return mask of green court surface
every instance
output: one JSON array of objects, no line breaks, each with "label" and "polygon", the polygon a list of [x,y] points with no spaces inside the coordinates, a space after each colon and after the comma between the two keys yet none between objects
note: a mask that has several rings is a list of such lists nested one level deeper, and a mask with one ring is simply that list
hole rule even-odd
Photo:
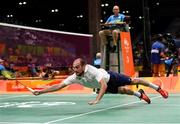
[{"label": "green court surface", "polygon": [[137,97],[125,95],[115,94],[105,94],[105,95],[100,103],[96,105],[87,105],[88,101],[93,100],[96,96],[96,94],[45,94],[38,96],[34,96],[30,94],[4,95],[0,94],[0,124],[73,124],[71,123],[80,124],[146,124],[144,123],[151,124],[168,124],[172,123],[180,124],[180,94],[170,94],[169,98],[167,99],[162,98],[159,94],[147,94],[150,96],[152,103],[147,105],[144,101],[140,101]]}]

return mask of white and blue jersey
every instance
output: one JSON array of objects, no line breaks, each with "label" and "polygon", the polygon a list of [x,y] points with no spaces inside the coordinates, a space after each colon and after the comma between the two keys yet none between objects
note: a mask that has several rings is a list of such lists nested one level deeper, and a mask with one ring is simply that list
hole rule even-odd
[{"label": "white and blue jersey", "polygon": [[66,79],[62,82],[65,83],[67,85],[75,83],[77,83],[89,88],[100,88],[100,82],[99,84],[100,80],[104,79],[103,80],[106,82],[104,83],[108,83],[110,76],[104,69],[98,69],[93,66],[87,64],[85,67],[85,70],[83,75],[81,76],[77,76],[75,73],[67,78],[68,79]]}]

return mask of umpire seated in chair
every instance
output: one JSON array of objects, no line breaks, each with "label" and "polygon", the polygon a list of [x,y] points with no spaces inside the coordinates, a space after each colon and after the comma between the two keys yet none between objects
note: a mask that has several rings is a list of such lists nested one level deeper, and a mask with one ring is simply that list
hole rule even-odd
[{"label": "umpire seated in chair", "polygon": [[[119,6],[114,6],[113,8],[113,12],[114,14],[109,17],[105,23],[106,24],[102,24],[101,26],[106,27],[106,28],[100,31],[99,32],[100,39],[101,41],[100,46],[102,57],[102,61],[101,66],[102,68],[106,68],[106,61],[105,63],[106,57],[106,52],[115,52],[117,49],[117,43],[119,38],[119,34],[122,30],[123,31],[129,32],[129,25],[128,27],[129,16],[125,16],[125,15],[120,13],[119,14],[120,10]],[[111,36],[112,37],[113,43],[109,43],[114,45],[107,50],[106,46],[108,43],[109,36]]]}]

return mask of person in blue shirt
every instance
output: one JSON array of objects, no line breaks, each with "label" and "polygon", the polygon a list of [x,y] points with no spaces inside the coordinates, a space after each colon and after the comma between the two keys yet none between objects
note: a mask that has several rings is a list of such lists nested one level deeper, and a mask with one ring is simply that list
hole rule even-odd
[{"label": "person in blue shirt", "polygon": [[107,36],[111,36],[112,34],[113,44],[111,50],[111,52],[115,52],[117,48],[117,43],[119,35],[119,34],[121,30],[122,25],[117,25],[121,23],[123,24],[125,21],[125,15],[120,13],[119,14],[120,10],[119,6],[115,5],[113,8],[113,12],[114,14],[109,17],[105,23],[106,26],[108,26],[108,29],[106,29],[99,31],[100,41],[101,39],[101,43],[100,47],[101,46],[102,62],[102,68],[105,68],[106,62],[105,64],[106,57],[105,53],[106,49],[105,46],[107,45],[108,41]]},{"label": "person in blue shirt", "polygon": [[165,58],[165,46],[162,42],[163,40],[163,36],[160,34],[159,33],[155,41],[152,45],[151,50],[151,60],[152,66],[153,76],[157,77],[161,76],[165,76],[165,62],[164,64]]},{"label": "person in blue shirt", "polygon": [[9,79],[14,78],[14,74],[12,72],[8,71],[4,65],[4,60],[2,59],[0,59],[0,76],[1,76],[5,79]]},{"label": "person in blue shirt", "polygon": [[3,64],[4,60],[0,59],[0,72],[4,70],[5,70],[5,68]]},{"label": "person in blue shirt", "polygon": [[96,57],[94,61],[94,64],[93,65],[98,68],[100,68],[101,64],[101,53],[99,51],[97,54],[96,52]]}]

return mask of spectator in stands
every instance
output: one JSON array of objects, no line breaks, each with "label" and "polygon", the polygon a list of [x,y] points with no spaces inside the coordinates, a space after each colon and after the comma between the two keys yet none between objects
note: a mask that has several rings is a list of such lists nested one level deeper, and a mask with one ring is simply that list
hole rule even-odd
[{"label": "spectator in stands", "polygon": [[164,62],[167,63],[168,70],[167,77],[169,74],[173,74],[173,76],[177,76],[178,74],[178,68],[180,60],[180,34],[178,31],[177,33],[173,35],[170,33],[166,33],[164,36],[167,41],[168,51],[168,55],[169,59]]},{"label": "spectator in stands", "polygon": [[7,70],[4,64],[5,64],[5,61],[2,59],[0,59],[0,74],[3,78],[8,79],[14,78],[15,74],[14,76],[14,73]]},{"label": "spectator in stands", "polygon": [[37,68],[35,64],[33,63],[32,63],[28,65],[28,72],[30,77],[34,77],[38,76]]},{"label": "spectator in stands", "polygon": [[4,65],[6,69],[7,70],[13,73],[17,72],[16,71],[13,67],[14,67],[14,64],[7,61],[4,61]]},{"label": "spectator in stands", "polygon": [[1,71],[5,70],[4,61],[3,59],[0,59],[0,71]]},{"label": "spectator in stands", "polygon": [[53,67],[49,66],[46,66],[44,67],[40,67],[39,70],[39,76],[40,78],[49,79],[55,78],[56,75],[57,77],[60,73],[61,72],[54,68],[53,70]]},{"label": "spectator in stands", "polygon": [[45,68],[40,66],[38,69],[38,77],[43,78],[45,78],[45,74],[46,74],[44,69]]},{"label": "spectator in stands", "polygon": [[161,76],[165,76],[165,61],[164,63],[165,59],[165,45],[163,43],[163,36],[160,34],[158,34],[153,44],[152,43],[151,52],[151,60],[152,66],[153,76],[157,77]]},{"label": "spectator in stands", "polygon": [[94,61],[94,66],[98,68],[100,68],[101,64],[101,53],[99,51],[97,54],[96,52],[96,57]]}]

